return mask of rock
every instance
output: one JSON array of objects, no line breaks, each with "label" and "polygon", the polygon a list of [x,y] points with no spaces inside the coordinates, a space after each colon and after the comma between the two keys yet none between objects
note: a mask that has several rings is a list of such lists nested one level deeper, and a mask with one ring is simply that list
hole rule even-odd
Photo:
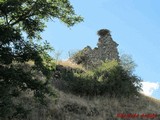
[{"label": "rock", "polygon": [[80,54],[78,56],[79,59],[74,59],[74,56],[72,61],[78,63],[76,64],[81,64],[87,69],[91,69],[101,64],[102,60],[104,63],[104,61],[109,60],[115,60],[119,61],[119,54],[117,49],[118,45],[112,38],[109,30],[107,29],[102,29],[97,32],[97,34],[101,37],[98,40],[97,47],[96,47],[92,50],[90,46],[85,47],[84,49],[79,52]]}]

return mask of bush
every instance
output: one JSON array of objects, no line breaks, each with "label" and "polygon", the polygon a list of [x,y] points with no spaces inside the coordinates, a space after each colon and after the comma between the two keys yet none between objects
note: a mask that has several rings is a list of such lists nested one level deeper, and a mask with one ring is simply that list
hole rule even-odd
[{"label": "bush", "polygon": [[98,85],[101,85],[98,83],[100,82],[95,79],[94,78],[93,73],[91,72],[87,72],[83,74],[77,74],[75,75],[73,80],[69,82],[69,88],[72,93],[80,95],[87,95],[92,96],[99,95],[100,93]]},{"label": "bush", "polygon": [[120,63],[124,70],[131,74],[134,72],[136,66],[137,66],[133,60],[131,55],[126,54],[122,54],[120,57]]},{"label": "bush", "polygon": [[86,47],[82,50],[81,50],[74,54],[70,57],[71,61],[72,61],[77,64],[81,64],[84,68],[88,70],[89,69],[90,69],[94,68],[96,64],[94,63],[93,62],[91,57],[90,56],[90,55],[92,51],[91,47],[89,46]]},{"label": "bush", "polygon": [[64,79],[66,83],[67,82],[68,90],[73,93],[79,95],[86,95],[90,96],[101,95],[107,94],[111,96],[124,97],[128,97],[134,95],[138,95],[138,91],[140,90],[141,86],[140,81],[141,81],[137,76],[130,74],[126,71],[123,68],[117,61],[113,60],[111,61],[107,61],[103,63],[100,67],[93,69],[95,70],[89,71],[89,70],[85,72],[79,73],[72,72],[72,75],[70,72],[69,77],[66,73],[66,75],[63,75],[63,81]]},{"label": "bush", "polygon": [[134,75],[128,74],[128,72],[124,70],[122,66],[120,66],[120,65],[117,61],[113,60],[114,61],[107,61],[104,63],[98,68],[94,70],[95,77],[96,77],[98,81],[100,81],[102,85],[101,86],[100,90],[103,94],[105,93],[116,96],[120,97],[121,96],[130,96],[134,94],[138,94],[139,89],[140,91],[141,86],[140,81],[142,81],[138,77]]}]

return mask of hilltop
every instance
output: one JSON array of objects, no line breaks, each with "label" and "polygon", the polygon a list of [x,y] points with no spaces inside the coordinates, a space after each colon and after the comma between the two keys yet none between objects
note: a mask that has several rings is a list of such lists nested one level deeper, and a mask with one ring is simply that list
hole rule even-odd
[{"label": "hilltop", "polygon": [[[100,96],[96,96],[92,97],[88,96],[79,96],[69,93],[58,90],[59,92],[59,98],[55,107],[54,108],[54,116],[53,114],[55,120],[120,120],[121,117],[123,118],[125,116],[119,116],[118,118],[118,114],[124,115],[135,114],[139,115],[140,116],[133,118],[136,120],[149,119],[159,120],[160,118],[160,100],[150,97],[140,93],[140,95],[138,96],[130,96],[129,98],[121,97],[111,97],[106,95]],[[78,68],[82,68],[82,66],[74,64],[69,61],[62,61],[58,63],[66,67]],[[149,116],[143,116],[143,114],[147,115],[151,115]],[[154,115],[150,114],[155,114],[155,117]],[[128,117],[130,120],[131,118]]]},{"label": "hilltop", "polygon": [[[140,93],[141,89],[141,78],[134,74],[133,70],[135,66],[134,61],[127,56],[125,56],[123,60],[119,55],[117,48],[118,44],[112,40],[110,33],[106,29],[102,29],[97,33],[101,35],[98,42],[98,48],[91,49],[89,46],[80,51],[74,54],[69,60],[65,61],[56,61],[50,57],[45,53],[41,54],[45,59],[43,60],[42,67],[43,69],[35,69],[35,65],[38,64],[37,60],[32,60],[22,63],[14,61],[8,66],[3,66],[3,70],[4,69],[8,68],[8,71],[15,69],[17,72],[13,71],[12,75],[10,72],[6,73],[12,77],[19,78],[20,83],[22,82],[20,85],[24,91],[17,92],[16,90],[12,88],[12,94],[7,91],[9,95],[13,95],[10,101],[6,99],[2,99],[4,103],[9,103],[9,109],[3,104],[3,109],[11,112],[3,111],[2,115],[5,120],[65,120],[109,120],[132,119],[139,120],[146,119],[153,119],[158,120],[160,117],[160,101],[150,97],[148,97]],[[21,81],[27,77],[27,84]],[[32,86],[29,79],[33,79],[34,84]],[[13,73],[19,75],[12,76]],[[35,87],[39,89],[40,90],[35,90]],[[21,74],[22,70],[24,74]],[[7,99],[7,96],[3,97]],[[3,86],[4,90],[6,88]],[[19,87],[16,88],[19,90]],[[48,69],[44,69],[45,67]],[[7,117],[5,116],[7,113]]]},{"label": "hilltop", "polygon": [[[146,96],[142,94],[138,96],[130,96],[129,98],[119,97],[111,97],[106,95],[100,96],[85,96],[75,95],[69,92],[64,90],[64,88],[61,90],[57,88],[56,87],[56,91],[58,95],[56,100],[54,100],[50,98],[47,99],[47,106],[39,105],[41,104],[34,103],[32,99],[27,97],[28,101],[27,100],[26,105],[31,104],[27,106],[31,106],[33,111],[29,115],[27,119],[28,120],[123,120],[124,115],[120,117],[120,115],[123,115],[136,114],[140,116],[135,117],[134,120],[148,120],[152,118],[148,118],[153,116],[154,120],[159,120],[160,116],[158,116],[160,113],[160,101],[151,97]],[[81,66],[79,65],[74,64],[69,61],[60,61],[59,64],[62,65],[68,69],[69,66],[73,69],[77,68],[81,70]],[[58,83],[56,82],[51,83],[55,86],[55,87],[63,85],[63,81],[59,80]],[[143,114],[147,115],[151,115],[149,116],[143,116]],[[150,114],[155,114],[156,116],[152,115]],[[130,119],[132,118],[127,117]]]},{"label": "hilltop", "polygon": [[[27,118],[24,117],[23,120],[122,120],[124,119],[124,115],[132,115],[132,117],[135,115],[139,115],[134,118],[134,120],[148,120],[152,118],[155,120],[159,120],[160,116],[158,116],[160,113],[159,108],[160,110],[160,101],[151,97],[146,96],[142,94],[137,95],[139,96],[134,95],[129,97],[124,97],[108,96],[107,94],[101,95],[89,96],[91,95],[81,95],[75,94],[67,89],[69,87],[65,81],[59,78],[55,80],[53,76],[52,83],[52,87],[54,87],[57,97],[52,97],[46,96],[45,100],[45,104],[43,104],[36,102],[33,96],[33,92],[31,91],[27,91],[22,94],[19,98],[14,100],[17,104],[22,102],[22,106],[28,109]],[[58,66],[63,66],[63,71],[64,69],[70,71],[72,71],[82,69],[80,70],[84,71],[84,68],[80,65],[78,65],[69,61],[59,61]],[[29,69],[30,64],[31,65],[35,64],[33,62],[29,62],[29,67],[28,65],[23,65],[23,68],[28,69]],[[37,72],[36,74],[38,77],[42,74]],[[12,119],[15,120],[19,120],[18,116],[17,118]],[[127,119],[131,119],[131,117],[129,118]]]}]

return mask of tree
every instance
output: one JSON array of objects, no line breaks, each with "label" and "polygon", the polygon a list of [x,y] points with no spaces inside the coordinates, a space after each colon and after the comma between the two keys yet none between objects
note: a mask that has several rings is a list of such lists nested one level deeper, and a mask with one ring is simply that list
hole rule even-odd
[{"label": "tree", "polygon": [[[46,27],[45,22],[49,20],[53,20],[54,18],[58,18],[68,26],[72,26],[77,23],[82,21],[81,17],[76,15],[72,6],[68,0],[0,0],[0,91],[0,118],[7,119],[12,119],[17,116],[24,113],[18,110],[23,109],[20,104],[14,104],[13,98],[18,98],[21,92],[21,91],[25,91],[29,89],[34,92],[35,97],[42,101],[46,94],[50,95],[54,95],[53,91],[48,87],[49,81],[50,76],[51,78],[51,72],[54,68],[53,59],[48,55],[47,51],[52,49],[49,44],[50,43],[44,42],[43,46],[34,40],[42,40],[40,34],[44,29]],[[30,70],[25,70],[21,64],[29,61],[30,60],[34,61],[34,65],[32,66]],[[34,76],[33,71],[41,71],[45,77],[44,81],[38,79]],[[23,37],[27,34],[27,38]]]},{"label": "tree", "polygon": [[94,73],[96,78],[102,83],[101,90],[100,90],[102,93],[107,92],[111,95],[114,95],[120,97],[127,97],[135,95],[139,95],[139,91],[141,90],[141,80],[138,76],[131,74],[123,68],[120,64],[120,63],[115,60],[111,60],[113,61],[105,61],[102,65],[97,68],[96,68]]},{"label": "tree", "polygon": [[55,60],[55,61],[57,65],[60,59],[60,55],[62,54],[62,51],[56,51],[58,52],[54,52]]},{"label": "tree", "polygon": [[133,60],[131,56],[131,55],[126,54],[122,54],[120,57],[120,63],[124,70],[132,74],[135,69],[136,65],[137,66]]}]

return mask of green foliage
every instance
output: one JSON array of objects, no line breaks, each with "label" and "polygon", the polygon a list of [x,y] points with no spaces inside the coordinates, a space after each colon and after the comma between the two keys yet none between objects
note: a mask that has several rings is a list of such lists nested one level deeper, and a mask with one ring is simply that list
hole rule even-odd
[{"label": "green foliage", "polygon": [[120,63],[123,68],[123,69],[129,73],[133,73],[133,71],[134,71],[136,66],[137,66],[130,55],[124,54],[123,53],[120,57]]},{"label": "green foliage", "polygon": [[103,87],[104,91],[105,91],[112,95],[119,96],[131,96],[137,94],[141,87],[140,81],[142,81],[137,76],[129,74],[120,66],[118,62],[114,61],[108,61],[104,63],[99,68],[95,70],[95,74],[98,80],[102,82],[104,86]]},{"label": "green foliage", "polygon": [[[126,72],[117,61],[113,60],[114,61],[107,61],[105,62],[100,66],[91,71],[87,71],[84,73],[76,73],[73,75],[72,73],[72,75],[68,81],[70,91],[74,93],[75,94],[83,95],[87,95],[91,96],[107,94],[112,96],[123,97],[128,97],[134,95],[138,95],[138,91],[141,90],[141,85],[140,81],[142,81],[137,76],[129,74],[128,74],[127,70]],[[65,80],[66,78],[64,77],[63,79]]]},{"label": "green foliage", "polygon": [[13,118],[20,114],[25,114],[26,109],[25,111],[22,106],[21,109],[23,109],[24,112],[20,112],[20,113],[16,110],[20,109],[19,104],[18,105],[12,100],[15,98],[20,96],[21,95],[21,91],[25,91],[29,89],[34,92],[35,98],[37,98],[42,103],[45,96],[45,94],[52,95],[56,96],[55,95],[55,94],[51,88],[47,85],[45,80],[43,81],[39,79],[36,78],[34,72],[35,71],[34,68],[29,67],[29,70],[24,69],[25,66],[19,65],[11,65],[9,66],[0,66],[1,79],[0,84],[1,91],[0,92],[0,101],[1,99],[0,108],[0,116],[3,118],[7,116],[9,119],[9,117],[13,117]]},{"label": "green foliage", "polygon": [[[30,90],[34,92],[34,96],[40,101],[43,102],[43,98],[47,95],[54,95],[53,90],[51,90],[49,80],[51,76],[51,73],[55,68],[54,60],[49,56],[48,51],[52,49],[47,42],[39,44],[34,41],[42,39],[40,35],[41,32],[44,31],[45,26],[45,21],[52,20],[55,18],[57,18],[63,22],[68,26],[72,26],[77,23],[82,21],[81,17],[76,15],[72,6],[68,0],[0,0],[0,90],[1,88],[0,97],[0,119],[11,119],[23,113],[19,111],[26,111],[24,110],[19,110],[24,108],[22,107],[18,107],[22,104],[15,104],[13,99],[19,97],[22,91]],[[30,69],[26,71],[22,66],[18,66],[14,63],[21,64],[30,61],[30,60],[34,62],[34,66],[30,66]],[[42,81],[34,76],[35,71],[41,72],[45,79]],[[23,34],[27,35],[27,39],[24,38]]]},{"label": "green foliage", "polygon": [[99,87],[100,83],[100,82],[95,79],[94,78],[93,73],[90,71],[86,72],[88,73],[79,74],[75,74],[74,78],[72,79],[68,82],[69,84],[69,88],[72,93],[80,95],[87,95],[91,96],[100,95]]},{"label": "green foliage", "polygon": [[85,48],[84,49],[77,52],[72,55],[71,58],[76,64],[80,64],[86,69],[91,69],[95,67],[97,65],[94,63],[93,62],[89,56],[90,52],[89,54],[90,47],[89,46]]},{"label": "green foliage", "polygon": [[74,62],[78,64],[82,64],[81,63],[83,64],[86,60],[87,62],[87,58],[83,51],[79,51],[75,53],[71,56],[71,60],[72,58]]},{"label": "green foliage", "polygon": [[101,72],[106,71],[107,71],[111,70],[117,66],[118,66],[118,62],[115,60],[111,60],[113,61],[107,61],[102,63],[102,65],[95,69],[95,73],[97,73],[101,74]]}]

